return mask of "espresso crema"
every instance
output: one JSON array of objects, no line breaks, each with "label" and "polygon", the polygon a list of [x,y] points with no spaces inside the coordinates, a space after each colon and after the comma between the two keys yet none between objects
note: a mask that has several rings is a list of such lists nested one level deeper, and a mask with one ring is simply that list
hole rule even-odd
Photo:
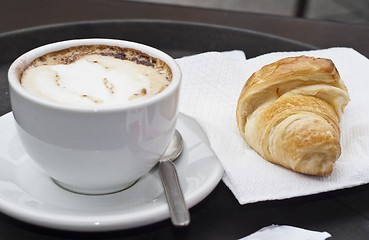
[{"label": "espresso crema", "polygon": [[22,73],[20,83],[28,91],[38,96],[48,100],[64,104],[78,106],[112,106],[123,105],[153,96],[165,89],[170,83],[172,79],[172,71],[166,63],[159,59],[134,49],[115,47],[103,45],[85,45],[70,48],[46,54],[34,60]]}]

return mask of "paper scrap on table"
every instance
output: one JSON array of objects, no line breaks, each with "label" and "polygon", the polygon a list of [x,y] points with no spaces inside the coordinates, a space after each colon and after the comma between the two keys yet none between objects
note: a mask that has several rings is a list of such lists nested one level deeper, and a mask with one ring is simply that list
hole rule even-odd
[{"label": "paper scrap on table", "polygon": [[280,225],[270,225],[272,226],[265,227],[254,233],[250,235],[240,239],[241,240],[298,240],[324,240],[331,237],[330,233],[322,232],[312,231],[300,228],[284,225],[278,226]]},{"label": "paper scrap on table", "polygon": [[[366,85],[369,73],[369,60],[355,50],[348,48],[332,48],[328,49],[296,52],[280,52],[267,54],[246,60],[242,51],[233,51],[224,53],[216,52],[210,52],[176,59],[182,70],[183,76],[180,104],[180,111],[197,119],[207,132],[212,147],[226,171],[223,180],[232,191],[238,200],[242,204],[268,200],[283,199],[307,195],[361,185],[369,182],[369,96]],[[236,120],[236,108],[239,95],[244,84],[251,75],[265,65],[286,57],[300,56],[301,55],[328,58],[332,60],[336,66],[340,75],[348,89],[351,100],[345,109],[340,126],[341,130],[341,137],[342,155],[335,163],[333,172],[330,176],[320,177],[304,175],[271,163],[265,160],[250,148],[238,132]]]}]

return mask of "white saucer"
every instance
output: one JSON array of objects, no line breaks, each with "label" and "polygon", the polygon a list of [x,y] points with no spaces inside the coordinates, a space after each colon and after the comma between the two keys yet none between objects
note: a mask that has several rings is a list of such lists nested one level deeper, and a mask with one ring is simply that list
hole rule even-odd
[{"label": "white saucer", "polygon": [[[139,180],[135,185],[128,189],[114,194],[98,196],[87,196],[70,192],[59,187],[40,169],[34,163],[26,154],[15,131],[14,120],[12,112],[0,117],[0,211],[17,219],[36,225],[63,230],[82,231],[103,231],[127,229],[150,224],[169,218],[169,212],[162,185],[157,169],[156,167]],[[209,145],[206,134],[198,123],[190,117],[180,114],[178,119],[177,128],[181,133],[185,143],[183,152],[179,159],[175,162],[187,205],[191,207],[203,200],[216,186],[223,176],[223,169]]]}]

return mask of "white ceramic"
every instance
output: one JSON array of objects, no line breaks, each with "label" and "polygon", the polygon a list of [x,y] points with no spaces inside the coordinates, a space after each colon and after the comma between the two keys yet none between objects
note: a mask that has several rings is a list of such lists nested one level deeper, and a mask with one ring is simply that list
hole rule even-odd
[{"label": "white ceramic", "polygon": [[[103,39],[82,39],[55,43],[43,46],[30,51],[21,56],[11,65],[8,75],[12,108],[20,138],[29,156],[53,178],[65,187],[73,191],[89,194],[102,194],[118,191],[131,185],[140,177],[145,174],[156,164],[168,145],[174,130],[178,113],[178,103],[181,72],[175,61],[168,55],[154,48],[140,44],[121,40]],[[131,48],[139,50],[164,61],[170,66],[173,74],[172,82],[165,90],[150,98],[123,106],[103,107],[80,107],[64,105],[46,100],[28,93],[19,83],[19,78],[22,71],[32,60],[49,52],[55,51],[74,46],[91,44],[101,44]]]},{"label": "white ceramic", "polygon": [[[67,191],[59,187],[46,175],[44,171],[37,167],[25,152],[16,131],[13,116],[10,112],[0,118],[0,211],[20,220],[37,225],[56,229],[76,231],[104,231],[126,229],[150,224],[169,218],[169,211],[157,167],[154,168],[134,185],[126,190],[114,194],[90,196],[78,194]],[[189,117],[180,113],[176,127],[180,132],[184,140],[184,149],[182,155],[175,163],[187,205],[191,207],[203,200],[216,186],[222,177],[223,169],[209,145],[206,135],[197,122]]]}]

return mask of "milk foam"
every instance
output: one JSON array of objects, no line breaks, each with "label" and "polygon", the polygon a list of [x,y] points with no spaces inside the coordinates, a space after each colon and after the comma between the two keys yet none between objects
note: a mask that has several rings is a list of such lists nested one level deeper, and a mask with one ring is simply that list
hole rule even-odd
[{"label": "milk foam", "polygon": [[34,94],[52,101],[65,104],[79,106],[106,106],[123,105],[128,103],[152,96],[163,90],[169,84],[167,76],[162,70],[149,66],[142,65],[135,62],[120,59],[109,56],[104,56],[96,54],[81,56],[77,61],[67,64],[39,65],[31,66],[23,72],[21,83],[25,89]]}]

